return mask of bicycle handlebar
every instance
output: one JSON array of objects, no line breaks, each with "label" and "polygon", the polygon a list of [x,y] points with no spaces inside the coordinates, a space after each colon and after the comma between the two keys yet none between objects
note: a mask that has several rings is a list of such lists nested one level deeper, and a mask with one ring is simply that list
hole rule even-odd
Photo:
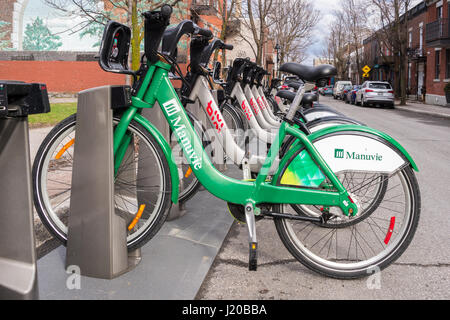
[{"label": "bicycle handlebar", "polygon": [[201,28],[194,23],[190,20],[183,20],[175,27],[167,29],[164,33],[162,45],[162,53],[170,56],[175,59],[176,55],[177,44],[182,36],[187,34],[196,35],[201,35],[207,38],[212,38],[212,33],[210,30]]},{"label": "bicycle handlebar", "polygon": [[213,36],[212,32],[208,29],[201,28],[198,26],[194,24],[194,29],[195,29],[193,34],[196,35],[200,35],[208,38],[212,38]]},{"label": "bicycle handlebar", "polygon": [[143,13],[145,20],[145,26],[144,24],[145,32],[144,44],[145,48],[145,54],[148,60],[152,62],[156,62],[158,60],[157,51],[163,35],[166,28],[169,24],[171,15],[173,10],[170,5],[163,5],[160,11],[148,11]]},{"label": "bicycle handlebar", "polygon": [[209,43],[207,47],[204,48],[200,61],[201,65],[205,68],[207,66],[211,57],[211,56],[215,50],[220,49],[232,50],[233,49],[233,45],[226,44],[220,39],[215,39],[210,43]]}]

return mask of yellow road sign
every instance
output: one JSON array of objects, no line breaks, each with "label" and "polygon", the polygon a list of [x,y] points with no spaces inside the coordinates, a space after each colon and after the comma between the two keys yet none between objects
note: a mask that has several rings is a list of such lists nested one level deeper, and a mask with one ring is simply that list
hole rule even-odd
[{"label": "yellow road sign", "polygon": [[362,70],[365,74],[368,74],[371,70],[371,68],[370,67],[366,65],[366,66],[363,67]]},{"label": "yellow road sign", "polygon": [[361,76],[364,78],[368,78],[369,76],[369,74],[367,73],[365,73]]}]

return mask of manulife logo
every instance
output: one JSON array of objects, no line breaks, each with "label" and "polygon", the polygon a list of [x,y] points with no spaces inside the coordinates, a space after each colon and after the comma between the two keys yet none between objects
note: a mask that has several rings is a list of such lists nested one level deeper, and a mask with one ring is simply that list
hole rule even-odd
[{"label": "manulife logo", "polygon": [[344,158],[345,153],[344,150],[345,149],[335,149],[335,158]]},{"label": "manulife logo", "polygon": [[335,149],[334,153],[334,157],[338,159],[349,159],[358,160],[377,161],[381,161],[383,160],[383,156],[377,153],[361,153],[345,151],[344,149]]}]

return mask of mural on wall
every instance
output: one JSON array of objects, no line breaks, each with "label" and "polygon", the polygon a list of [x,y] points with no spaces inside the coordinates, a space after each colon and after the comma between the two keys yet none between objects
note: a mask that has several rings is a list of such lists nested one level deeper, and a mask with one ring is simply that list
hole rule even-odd
[{"label": "mural on wall", "polygon": [[62,46],[61,37],[52,33],[48,27],[40,17],[36,17],[36,19],[30,23],[27,24],[25,29],[23,41],[23,49],[33,51],[55,51]]},{"label": "mural on wall", "polygon": [[11,47],[11,41],[8,36],[9,31],[6,28],[10,23],[3,21],[0,20],[0,50],[3,50],[8,48]]},{"label": "mural on wall", "polygon": [[[99,48],[104,26],[108,20],[114,20],[131,25],[131,13],[128,9],[127,0],[110,0],[106,1],[100,0],[85,1],[79,0],[1,0],[0,9],[0,50],[19,50],[54,51],[95,51]],[[138,2],[137,24],[142,31],[139,35],[137,40],[140,45],[140,49],[143,50],[143,23],[141,13],[151,7],[169,0],[143,0]],[[180,1],[175,6],[172,20],[173,24],[189,17],[188,1]],[[179,44],[179,54],[184,57],[187,53],[187,41],[183,39]],[[77,7],[74,3],[75,1],[81,7]]]}]

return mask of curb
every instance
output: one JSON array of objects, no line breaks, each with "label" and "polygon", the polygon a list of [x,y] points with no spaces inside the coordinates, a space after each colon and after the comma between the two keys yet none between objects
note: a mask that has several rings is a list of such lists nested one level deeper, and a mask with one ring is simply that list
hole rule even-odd
[{"label": "curb", "polygon": [[450,119],[450,114],[434,112],[432,111],[427,111],[414,109],[403,106],[399,106],[397,105],[396,104],[395,109],[405,111],[421,114],[429,115],[434,116]]}]

